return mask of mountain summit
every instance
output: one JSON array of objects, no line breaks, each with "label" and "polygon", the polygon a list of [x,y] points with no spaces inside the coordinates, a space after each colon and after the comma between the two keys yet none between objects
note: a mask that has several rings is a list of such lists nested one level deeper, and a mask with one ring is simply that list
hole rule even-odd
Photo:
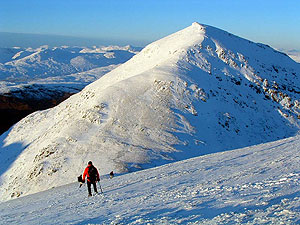
[{"label": "mountain summit", "polygon": [[299,88],[300,65],[292,60],[288,56],[262,44],[257,44],[210,26],[193,23],[192,25],[149,45],[127,62],[113,70],[54,108],[29,115],[1,136],[1,185],[0,189],[2,200],[47,189],[74,181],[90,159],[99,168],[102,175],[112,170],[119,172],[131,171],[160,165],[171,161],[184,159],[204,154],[223,151],[276,140],[295,135],[299,130],[300,121]]}]

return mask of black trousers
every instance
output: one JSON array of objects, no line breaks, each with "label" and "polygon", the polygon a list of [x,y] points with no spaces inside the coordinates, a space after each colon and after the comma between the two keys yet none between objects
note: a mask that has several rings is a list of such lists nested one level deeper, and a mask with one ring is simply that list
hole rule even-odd
[{"label": "black trousers", "polygon": [[90,196],[91,195],[92,195],[91,190],[91,186],[93,183],[93,187],[96,194],[97,193],[97,189],[96,182],[91,182],[87,181],[88,192]]}]

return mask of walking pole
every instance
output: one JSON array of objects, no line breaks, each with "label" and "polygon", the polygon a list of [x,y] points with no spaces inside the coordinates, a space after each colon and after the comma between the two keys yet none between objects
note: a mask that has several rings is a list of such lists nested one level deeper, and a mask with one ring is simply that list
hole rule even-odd
[{"label": "walking pole", "polygon": [[98,181],[100,188],[101,194],[103,194],[103,192],[101,186],[100,181]]}]

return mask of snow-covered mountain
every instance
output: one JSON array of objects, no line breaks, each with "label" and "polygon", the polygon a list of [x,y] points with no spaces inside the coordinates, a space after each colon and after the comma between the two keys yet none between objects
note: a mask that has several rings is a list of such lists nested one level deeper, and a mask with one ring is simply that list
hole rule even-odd
[{"label": "snow-covered mountain", "polygon": [[78,188],[78,183],[69,184],[43,192],[8,201],[0,204],[0,224],[112,224],[215,224],[300,224],[300,203],[299,199],[300,185],[300,167],[299,163],[300,151],[300,140],[298,136],[290,138],[247,148],[213,154],[165,165],[160,167],[127,174],[109,179],[102,174],[101,184],[104,194],[87,198],[87,190],[85,186]]},{"label": "snow-covered mountain", "polygon": [[300,94],[299,80],[300,66],[286,55],[262,44],[254,43],[213,27],[195,23],[186,28],[149,45],[127,62],[113,70],[54,108],[29,115],[1,136],[0,164],[1,184],[0,190],[2,200],[18,196],[37,192],[71,182],[81,173],[88,160],[93,160],[104,174],[114,170],[120,172],[129,171],[156,166],[175,160],[180,160],[209,153],[218,152],[276,140],[294,135],[299,132],[300,118],[299,98]]},{"label": "snow-covered mountain", "polygon": [[0,93],[8,93],[20,89],[25,86],[36,84],[42,85],[49,89],[51,86],[55,86],[54,89],[61,89],[65,88],[80,89],[99,78],[106,73],[110,71],[128,60],[141,49],[129,46],[122,47],[118,46],[108,46],[88,48],[86,47],[72,47],[64,46],[51,48],[47,46],[42,46],[36,49],[29,48],[25,49],[19,48],[0,48],[0,73],[1,83]]},{"label": "snow-covered mountain", "polygon": [[87,85],[98,79],[105,74],[128,60],[141,49],[129,46],[122,47],[118,46],[109,46],[86,48],[88,47],[69,47],[67,46],[51,48],[47,46],[42,46],[36,49],[31,48],[23,49],[17,47],[13,48],[0,48],[0,134],[8,130],[14,124],[27,115],[38,110],[46,109],[54,106],[67,98],[71,95],[80,91]]}]

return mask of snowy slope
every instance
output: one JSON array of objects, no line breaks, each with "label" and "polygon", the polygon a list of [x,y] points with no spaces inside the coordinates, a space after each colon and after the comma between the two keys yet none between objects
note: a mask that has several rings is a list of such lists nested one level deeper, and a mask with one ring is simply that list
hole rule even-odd
[{"label": "snowy slope", "polygon": [[1,136],[0,163],[1,184],[0,189],[2,200],[18,196],[37,192],[68,183],[80,172],[88,160],[92,159],[105,174],[113,170],[120,172],[130,171],[157,166],[173,160],[180,160],[209,153],[218,152],[276,140],[299,133],[300,66],[286,55],[262,44],[257,44],[212,27],[194,23],[193,25],[149,45],[127,62],[118,67],[56,107],[48,110],[34,113],[22,120]]},{"label": "snowy slope", "polygon": [[88,198],[86,187],[78,188],[78,183],[74,183],[0,204],[0,224],[300,224],[300,167],[299,163],[300,153],[300,140],[298,136],[292,138],[237,150],[213,154],[174,163],[155,168],[132,173],[109,179],[106,176],[100,181],[105,194]]}]

